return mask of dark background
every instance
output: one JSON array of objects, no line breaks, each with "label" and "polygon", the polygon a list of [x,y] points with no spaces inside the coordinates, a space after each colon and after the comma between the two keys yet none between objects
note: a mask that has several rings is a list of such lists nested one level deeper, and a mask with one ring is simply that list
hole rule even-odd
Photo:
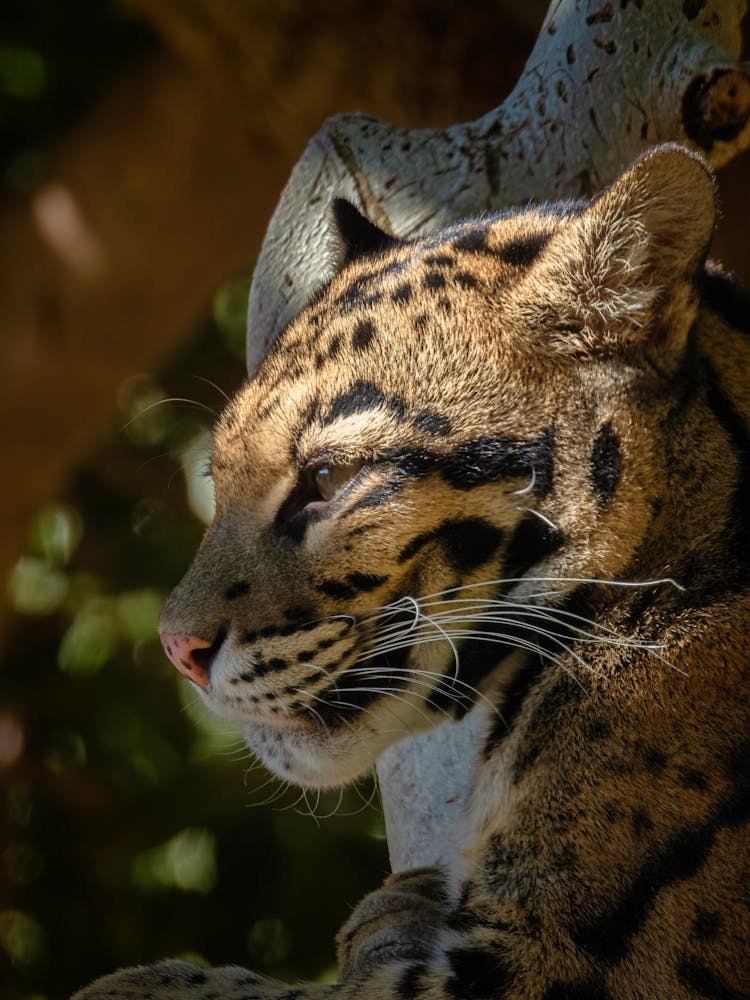
[{"label": "dark background", "polygon": [[[159,650],[155,628],[160,603],[186,567],[204,528],[188,492],[209,486],[202,473],[206,431],[223,400],[243,379],[245,300],[252,260],[217,292],[209,309],[160,369],[123,381],[99,447],[56,501],[39,510],[9,584],[14,616],[5,634],[0,679],[0,993],[5,1000],[59,999],[102,972],[171,955],[186,955],[215,964],[243,963],[284,979],[331,974],[334,932],[358,897],[378,883],[388,868],[382,822],[369,781],[356,791],[303,800],[252,765],[235,733],[208,716]],[[50,157],[112,90],[161,51],[151,28],[111,0],[4,0],[0,13],[0,172],[5,203],[13,202],[44,179]],[[375,39],[357,36],[358,4],[341,5],[352,44],[380,65],[391,117],[416,126],[474,117],[499,101],[514,83],[531,48],[547,4],[543,3],[455,3],[408,4],[409,16],[400,28],[397,11]],[[745,266],[747,157],[725,171],[723,252],[741,272]],[[405,59],[412,85],[392,110]],[[350,107],[345,89],[337,106],[320,107],[320,118]],[[2,441],[18,432],[15,427],[0,427]],[[289,60],[294,61],[295,35],[289,34]],[[379,112],[376,93],[371,104],[358,107]]]}]

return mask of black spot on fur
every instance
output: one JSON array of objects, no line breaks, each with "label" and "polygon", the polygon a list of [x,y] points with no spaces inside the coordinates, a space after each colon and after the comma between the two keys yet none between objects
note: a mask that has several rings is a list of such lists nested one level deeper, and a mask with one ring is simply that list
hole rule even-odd
[{"label": "black spot on fur", "polygon": [[414,332],[418,338],[422,338],[429,330],[429,316],[423,312],[417,315],[414,320]]},{"label": "black spot on fur", "polygon": [[463,289],[468,290],[476,288],[478,284],[477,278],[472,274],[466,271],[457,271],[454,275],[455,280]]},{"label": "black spot on fur", "polygon": [[283,610],[283,617],[296,627],[301,623],[308,623],[315,615],[315,611],[311,608],[303,606],[293,606]]},{"label": "black spot on fur", "polygon": [[361,351],[367,348],[373,339],[375,332],[374,324],[369,320],[363,320],[358,323],[352,335],[352,345],[355,350]]},{"label": "black spot on fur", "polygon": [[417,428],[425,433],[433,435],[444,436],[450,434],[452,427],[451,422],[448,417],[434,412],[425,410],[415,416],[413,422]]},{"label": "black spot on fur", "polygon": [[647,812],[641,808],[635,808],[632,814],[631,820],[634,834],[639,838],[650,832],[653,828],[653,823]]},{"label": "black spot on fur", "polygon": [[720,915],[714,911],[708,911],[698,907],[692,929],[692,933],[699,941],[706,942],[713,940],[718,934],[722,927],[722,921]]},{"label": "black spot on fur", "polygon": [[549,234],[534,234],[525,238],[512,241],[497,250],[496,253],[500,260],[515,267],[524,268],[530,266],[547,244],[550,238]]},{"label": "black spot on fur", "polygon": [[511,967],[500,953],[497,945],[494,949],[465,946],[458,946],[450,950],[447,955],[452,974],[445,984],[446,996],[454,1000],[494,1000],[501,997],[514,981]]},{"label": "black spot on fur", "polygon": [[284,670],[288,667],[288,663],[285,659],[278,657],[273,657],[268,662],[268,666],[269,670],[275,672]]},{"label": "black spot on fur", "polygon": [[[682,829],[659,846],[655,845],[619,901],[596,918],[580,924],[570,932],[573,940],[596,957],[610,962],[619,960],[627,951],[631,940],[643,926],[661,892],[674,884],[691,878],[704,866],[719,832],[725,828],[735,828],[750,820],[750,740],[736,749],[727,769],[732,782],[732,791],[703,823]],[[721,993],[704,992],[699,995],[721,997]]]},{"label": "black spot on fur", "polygon": [[487,232],[486,228],[475,228],[468,231],[457,237],[453,242],[453,246],[457,251],[480,253],[489,253],[489,248],[487,242]]},{"label": "black spot on fur", "polygon": [[250,592],[250,584],[246,581],[236,581],[227,588],[224,593],[225,600],[233,600],[246,595]]},{"label": "black spot on fur", "polygon": [[383,576],[358,572],[347,575],[346,580],[347,584],[355,590],[359,592],[370,592],[388,581],[388,576]]},{"label": "black spot on fur", "polygon": [[659,775],[665,770],[667,763],[667,757],[660,749],[648,745],[643,747],[641,755],[645,766],[648,771],[655,775]]},{"label": "black spot on fur", "polygon": [[[523,737],[512,765],[512,776],[514,783],[520,782],[529,772],[550,743],[550,733],[554,733],[561,720],[575,712],[581,699],[586,696],[577,682],[567,674],[561,672],[553,684],[547,686],[546,690],[540,692],[524,727]],[[572,637],[568,645],[574,644]],[[553,650],[557,654],[559,646]]]},{"label": "black spot on fur", "polygon": [[427,545],[438,542],[443,550],[447,562],[460,573],[468,574],[491,559],[500,545],[504,534],[502,530],[481,518],[466,518],[464,519],[447,519],[437,526],[416,536],[402,549],[397,558],[398,563],[403,563],[414,557]]},{"label": "black spot on fur", "polygon": [[374,409],[386,405],[387,397],[380,388],[371,382],[357,381],[347,390],[335,398],[331,404],[324,423],[330,423],[337,419]]},{"label": "black spot on fur", "polygon": [[694,991],[696,995],[714,1000],[747,1000],[748,993],[739,993],[726,984],[719,972],[693,959],[686,957],[678,964],[677,974],[680,981]]},{"label": "black spot on fur", "polygon": [[331,359],[335,359],[338,355],[341,344],[341,338],[340,334],[335,334],[332,338],[328,347],[328,354]]},{"label": "black spot on fur", "polygon": [[452,267],[455,263],[455,259],[452,255],[443,253],[434,253],[425,256],[424,261],[427,265],[442,267]]},{"label": "black spot on fur", "polygon": [[411,300],[413,292],[411,284],[408,282],[404,282],[392,293],[391,298],[394,303],[401,304],[406,304]]},{"label": "black spot on fur", "polygon": [[321,581],[317,589],[326,595],[336,600],[345,600],[353,598],[356,594],[356,590],[349,586],[344,582],[331,579]]},{"label": "black spot on fur", "polygon": [[310,662],[314,658],[315,654],[315,650],[306,649],[298,652],[297,657],[297,662]]},{"label": "black spot on fur", "polygon": [[706,791],[708,784],[706,775],[694,768],[682,768],[678,773],[678,780],[681,786],[686,789],[700,791]]},{"label": "black spot on fur", "polygon": [[443,274],[439,272],[431,272],[425,276],[422,283],[424,288],[430,290],[436,290],[444,288],[446,284],[446,280]]},{"label": "black spot on fur", "polygon": [[590,478],[600,506],[604,507],[611,500],[615,493],[620,480],[622,461],[619,439],[612,427],[611,423],[607,422],[600,428],[593,445],[590,464]]}]

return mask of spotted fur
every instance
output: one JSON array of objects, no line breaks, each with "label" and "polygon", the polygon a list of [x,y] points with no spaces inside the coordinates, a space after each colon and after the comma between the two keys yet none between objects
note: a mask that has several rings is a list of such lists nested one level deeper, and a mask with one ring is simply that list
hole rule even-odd
[{"label": "spotted fur", "polygon": [[[191,568],[164,608],[163,628],[205,639],[211,670],[205,700],[220,715],[243,722],[248,743],[274,772],[301,785],[335,786],[361,775],[399,734],[460,716],[481,700],[493,708],[457,848],[445,869],[395,876],[362,903],[340,935],[341,983],[291,989],[234,969],[199,972],[179,962],[117,974],[83,991],[81,1000],[112,996],[412,1000],[616,1000],[750,997],[750,579],[750,310],[747,299],[705,259],[714,223],[713,182],[702,160],[678,146],[662,146],[645,156],[593,203],[554,204],[468,221],[411,244],[389,238],[339,204],[343,268],[276,342],[258,373],[227,408],[216,431],[212,460],[218,511]],[[320,499],[314,483],[336,472],[341,482],[332,498]]]}]

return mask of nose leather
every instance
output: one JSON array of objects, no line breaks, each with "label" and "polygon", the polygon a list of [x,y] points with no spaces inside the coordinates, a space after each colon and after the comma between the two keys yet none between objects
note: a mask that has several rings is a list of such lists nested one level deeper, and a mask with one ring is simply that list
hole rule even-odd
[{"label": "nose leather", "polygon": [[195,654],[211,648],[213,643],[185,633],[161,633],[160,637],[165,653],[178,671],[187,677],[201,689],[207,692],[210,676],[210,658],[196,658]]}]

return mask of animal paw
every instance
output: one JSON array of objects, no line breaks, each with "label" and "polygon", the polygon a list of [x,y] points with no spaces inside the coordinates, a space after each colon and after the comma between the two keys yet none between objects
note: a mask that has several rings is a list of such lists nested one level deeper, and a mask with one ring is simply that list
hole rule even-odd
[{"label": "animal paw", "polygon": [[264,1000],[282,997],[287,990],[240,967],[229,967],[206,969],[183,961],[167,960],[153,965],[127,968],[101,978],[76,993],[71,1000],[204,1000],[209,996],[218,1000]]},{"label": "animal paw", "polygon": [[436,868],[424,868],[390,876],[382,887],[367,895],[355,909],[337,936],[339,968],[344,981],[366,975],[377,968],[398,961],[423,961],[429,959],[434,950],[437,932],[444,926],[448,904],[443,877]]}]

